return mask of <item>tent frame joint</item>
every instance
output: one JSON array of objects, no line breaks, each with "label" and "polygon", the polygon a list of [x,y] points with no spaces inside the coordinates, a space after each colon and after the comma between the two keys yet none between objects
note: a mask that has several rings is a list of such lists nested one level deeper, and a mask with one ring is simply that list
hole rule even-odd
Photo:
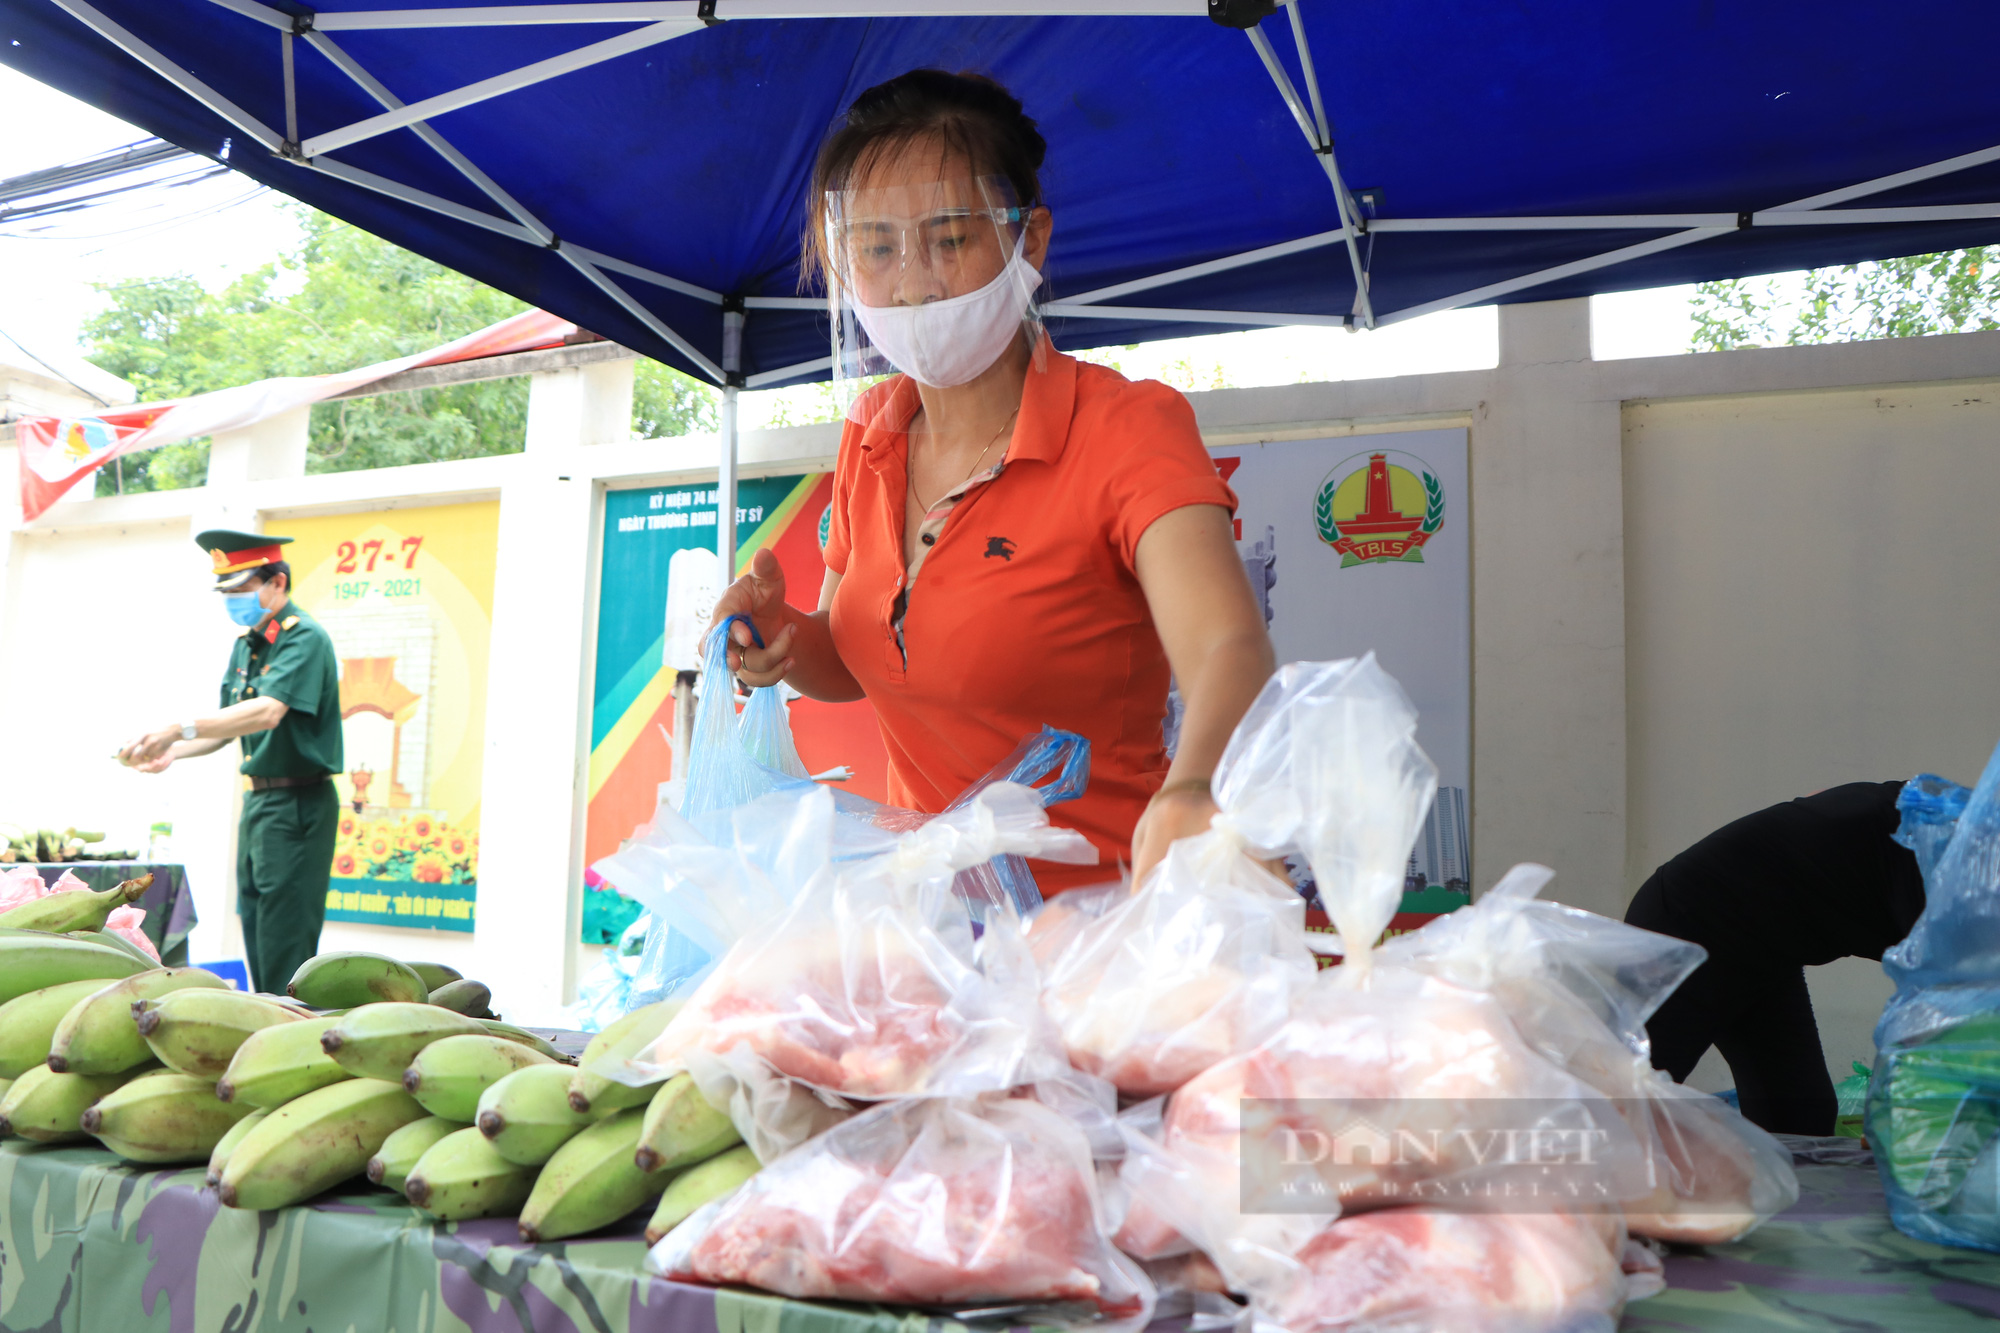
[{"label": "tent frame joint", "polygon": [[716,6],[717,0],[698,0],[696,15],[697,19],[705,26],[710,27],[716,26],[723,22],[716,14]]},{"label": "tent frame joint", "polygon": [[295,37],[303,37],[314,31],[316,15],[311,13],[291,16],[289,32]]}]

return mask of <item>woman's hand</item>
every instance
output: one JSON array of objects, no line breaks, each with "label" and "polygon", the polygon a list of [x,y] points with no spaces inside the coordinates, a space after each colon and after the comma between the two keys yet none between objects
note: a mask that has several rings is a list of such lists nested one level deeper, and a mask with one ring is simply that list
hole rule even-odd
[{"label": "woman's hand", "polygon": [[753,557],[751,571],[730,586],[716,604],[711,627],[732,616],[748,616],[767,646],[758,649],[748,626],[739,623],[729,627],[728,662],[733,673],[746,685],[761,687],[773,685],[784,679],[796,663],[790,654],[796,633],[786,605],[786,582],[781,564],[768,548],[760,548]]},{"label": "woman's hand", "polygon": [[1135,827],[1133,838],[1133,886],[1142,887],[1147,876],[1164,857],[1171,842],[1206,831],[1219,808],[1206,790],[1187,788],[1178,791],[1163,790],[1148,806]]}]

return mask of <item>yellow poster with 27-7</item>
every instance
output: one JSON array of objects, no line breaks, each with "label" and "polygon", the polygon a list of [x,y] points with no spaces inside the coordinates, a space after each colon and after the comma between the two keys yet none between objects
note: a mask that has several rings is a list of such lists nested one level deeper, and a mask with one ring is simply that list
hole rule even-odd
[{"label": "yellow poster with 27-7", "polygon": [[484,502],[285,520],[297,602],[328,631],[340,663],[339,692],[347,770],[335,777],[342,803],[327,905],[327,920],[470,932],[476,919],[482,760],[498,503]]}]

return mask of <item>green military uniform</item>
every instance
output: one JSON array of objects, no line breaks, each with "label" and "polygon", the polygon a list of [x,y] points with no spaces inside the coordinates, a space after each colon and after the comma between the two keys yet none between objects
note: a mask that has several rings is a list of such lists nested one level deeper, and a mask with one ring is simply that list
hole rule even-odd
[{"label": "green military uniform", "polygon": [[[274,729],[241,737],[242,769],[252,788],[244,794],[238,842],[237,883],[239,913],[253,987],[281,994],[298,966],[317,952],[337,835],[338,797],[330,776],[344,769],[337,658],[326,630],[290,601],[243,633],[234,646],[219,696],[223,707],[259,697],[275,698],[289,709]],[[262,563],[272,563],[286,538],[209,531],[198,538],[215,559],[219,586],[234,589]],[[257,566],[243,562],[262,554]]]}]

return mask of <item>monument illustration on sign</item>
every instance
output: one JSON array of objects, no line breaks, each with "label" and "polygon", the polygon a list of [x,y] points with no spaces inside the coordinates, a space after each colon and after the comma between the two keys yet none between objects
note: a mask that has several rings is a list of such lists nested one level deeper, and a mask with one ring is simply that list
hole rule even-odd
[{"label": "monument illustration on sign", "polygon": [[1387,450],[1348,458],[1327,475],[1315,497],[1315,517],[1320,537],[1342,555],[1341,568],[1395,562],[1422,563],[1421,547],[1444,525],[1445,497],[1441,480],[1415,456]]}]

